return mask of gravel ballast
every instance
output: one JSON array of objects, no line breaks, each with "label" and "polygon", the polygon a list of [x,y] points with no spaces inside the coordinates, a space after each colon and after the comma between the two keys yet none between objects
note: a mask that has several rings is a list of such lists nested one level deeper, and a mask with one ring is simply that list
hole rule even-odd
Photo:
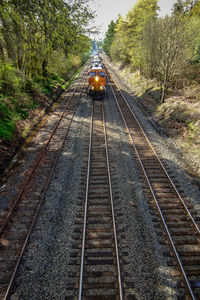
[{"label": "gravel ballast", "polygon": [[[82,176],[81,171],[88,145],[88,136],[90,123],[91,105],[91,99],[84,94],[79,104],[65,144],[57,165],[55,175],[47,192],[45,200],[18,273],[15,284],[16,289],[12,299],[27,300],[63,299],[70,294],[65,284],[71,282],[67,272],[72,271],[70,265],[70,254],[73,237],[74,222],[79,209],[77,205],[79,188]],[[125,227],[125,239],[123,243],[128,252],[127,263],[124,268],[132,277],[128,279],[135,284],[132,293],[138,299],[177,299],[176,281],[170,275],[172,268],[167,267],[167,259],[161,254],[167,247],[160,245],[159,238],[154,227],[148,204],[148,200],[142,189],[143,179],[136,158],[130,145],[128,136],[122,125],[122,121],[109,87],[105,101],[106,127],[107,131],[111,172],[114,179],[112,183],[114,192],[119,196],[114,204],[117,221],[117,227]],[[166,145],[171,143],[166,138],[161,137],[136,104],[131,94],[127,91],[126,96],[131,106],[142,123],[143,128],[155,145],[158,152],[162,154],[162,159],[177,178],[180,185],[195,207],[199,209],[200,194],[197,188],[190,183],[189,179],[183,171],[175,153],[172,153]]]}]

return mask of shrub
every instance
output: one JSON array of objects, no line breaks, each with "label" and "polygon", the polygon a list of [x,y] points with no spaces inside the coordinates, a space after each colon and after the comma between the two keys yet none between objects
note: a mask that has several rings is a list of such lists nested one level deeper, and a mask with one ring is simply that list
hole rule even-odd
[{"label": "shrub", "polygon": [[0,136],[1,138],[10,139],[12,138],[13,133],[15,129],[15,125],[13,120],[12,119],[12,111],[9,106],[5,104],[0,102]]},{"label": "shrub", "polygon": [[9,95],[13,95],[21,89],[21,80],[12,64],[8,62],[1,62],[0,65],[0,92],[2,92],[5,94]]}]

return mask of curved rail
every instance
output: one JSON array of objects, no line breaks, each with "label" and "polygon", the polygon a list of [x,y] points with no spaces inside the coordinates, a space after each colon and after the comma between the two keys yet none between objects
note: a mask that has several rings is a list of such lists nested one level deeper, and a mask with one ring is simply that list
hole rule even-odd
[{"label": "curved rail", "polygon": [[[182,197],[181,196],[167,171],[157,154],[147,136],[140,124],[137,118],[131,108],[126,98],[120,88],[119,89],[119,90],[123,98],[133,117],[136,121],[142,133],[150,147],[160,164],[163,170],[173,187],[178,197],[182,203],[184,207],[184,208],[188,215],[191,221],[192,222],[195,229],[198,233],[200,236],[200,230],[198,226],[190,212]],[[117,83],[113,80],[115,83],[117,87]]]},{"label": "curved rail", "polygon": [[5,228],[8,224],[11,218],[15,208],[21,197],[26,188],[26,187],[30,180],[40,161],[42,156],[43,156],[49,145],[61,122],[74,96],[74,95],[78,88],[78,86],[77,84],[69,100],[66,105],[64,110],[58,121],[53,129],[51,134],[46,144],[45,144],[37,157],[37,158],[34,164],[31,169],[31,171],[27,177],[15,200],[12,205],[10,210],[8,212],[0,228],[0,236],[1,236]]},{"label": "curved rail", "polygon": [[[163,225],[167,235],[172,250],[176,259],[178,265],[185,284],[191,299],[195,300],[196,299],[194,294],[190,283],[185,271],[179,255],[175,245],[171,234],[166,222],[155,193],[148,175],[146,171],[138,150],[136,145],[134,141],[134,134],[130,130],[126,120],[125,114],[122,110],[117,97],[111,84],[110,85],[111,89],[119,110],[127,130],[132,143],[139,162],[150,190],[152,195],[158,211]],[[120,88],[118,87],[121,95],[126,104],[127,108],[128,108],[141,131],[141,133],[145,138],[151,149],[154,153],[162,168],[164,172],[171,184],[176,194],[183,206],[190,220],[198,234],[200,233],[198,226],[195,221],[188,209],[184,201],[180,195],[176,187],[159,158],[149,140],[143,130],[138,120],[128,104],[127,100],[123,94]],[[116,81],[115,84],[117,86]]]},{"label": "curved rail", "polygon": [[[24,242],[18,258],[13,271],[11,278],[4,297],[3,299],[6,300],[10,299],[11,294],[13,285],[16,275],[18,269],[24,252],[27,246],[30,235],[33,229],[39,212],[41,207],[44,200],[45,195],[52,177],[54,173],[59,157],[64,145],[64,143],[68,134],[69,129],[73,119],[76,109],[77,106],[82,94],[84,87],[82,87],[82,89],[76,101],[72,115],[67,127],[66,128],[63,136],[61,145],[58,150],[55,157],[51,171],[47,179],[41,196],[39,201],[30,226]],[[53,134],[54,133],[58,127],[58,123],[60,124],[62,118],[63,118],[64,114],[65,113],[63,113],[60,118],[55,127],[53,130]],[[77,91],[78,85],[77,86],[74,91],[72,96],[70,97],[70,101],[71,101],[76,91]],[[46,149],[49,144],[52,137],[52,133],[50,137],[50,139],[45,147]],[[66,111],[69,105],[69,102],[66,106],[65,111]],[[39,157],[41,157],[41,152]],[[25,188],[24,185],[23,188]],[[20,195],[21,196],[22,192]]]}]

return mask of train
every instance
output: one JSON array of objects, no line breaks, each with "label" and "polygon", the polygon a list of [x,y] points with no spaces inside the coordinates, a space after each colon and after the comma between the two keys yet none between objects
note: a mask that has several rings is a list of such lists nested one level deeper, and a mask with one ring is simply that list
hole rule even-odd
[{"label": "train", "polygon": [[101,99],[99,98],[104,98],[106,93],[106,72],[101,61],[96,59],[97,60],[92,61],[90,69],[88,73],[88,93],[92,98],[96,98]]}]

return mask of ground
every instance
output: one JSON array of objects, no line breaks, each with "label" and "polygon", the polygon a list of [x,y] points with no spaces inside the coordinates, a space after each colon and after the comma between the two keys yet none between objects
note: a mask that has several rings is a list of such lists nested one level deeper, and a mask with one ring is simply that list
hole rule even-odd
[{"label": "ground", "polygon": [[49,96],[43,94],[37,93],[34,97],[39,105],[37,106],[39,107],[29,110],[29,115],[27,119],[16,122],[16,126],[15,131],[13,135],[13,139],[7,140],[0,138],[0,158],[1,156],[0,165],[0,179],[4,180],[5,170],[10,166],[11,162],[15,155],[17,151],[19,151],[20,147],[25,143],[27,139],[32,133],[35,127],[37,126],[44,116],[50,112],[53,105],[58,98],[61,93],[62,89],[58,87],[59,88],[55,88]]},{"label": "ground", "polygon": [[113,69],[118,75],[121,82],[123,81],[128,89],[135,98],[138,104],[146,116],[152,121],[157,124],[161,131],[169,137],[180,151],[181,157],[185,162],[186,167],[185,171],[192,176],[195,182],[200,186],[200,85],[193,83],[180,90],[174,90],[170,91],[166,98],[164,103],[160,103],[160,93],[159,88],[155,80],[148,80],[138,74],[133,72],[128,68],[116,63],[111,62]]},{"label": "ground", "polygon": [[[184,89],[171,92],[167,97],[165,103],[159,103],[159,93],[155,81],[146,82],[144,78],[141,79],[138,74],[131,72],[128,68],[124,68],[119,64],[112,64],[113,68],[130,89],[137,98],[138,104],[142,107],[145,114],[150,116],[174,142],[180,150],[183,155],[183,157],[187,162],[188,173],[190,173],[198,182],[200,179],[200,86],[193,86],[185,87]],[[0,139],[0,155],[1,159],[0,164],[0,174],[2,174],[5,168],[7,168],[19,147],[23,144],[25,140],[21,134],[25,127],[28,128],[27,135],[30,134],[31,129],[36,125],[45,113],[46,108],[54,104],[46,97],[46,107],[43,106],[34,110],[30,111],[28,120],[18,122],[13,140],[4,140]],[[44,103],[44,97],[40,99]]]}]

